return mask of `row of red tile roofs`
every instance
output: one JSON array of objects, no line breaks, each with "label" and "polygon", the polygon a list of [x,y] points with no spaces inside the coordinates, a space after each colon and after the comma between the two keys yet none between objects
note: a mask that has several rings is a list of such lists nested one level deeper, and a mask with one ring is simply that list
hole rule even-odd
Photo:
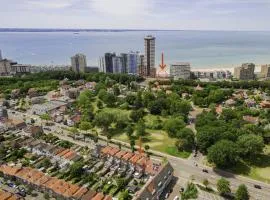
[{"label": "row of red tile roofs", "polygon": [[[38,170],[27,167],[23,168],[17,167],[13,167],[5,165],[1,165],[0,167],[0,171],[7,175],[12,176],[14,176],[23,180],[31,184],[34,184],[39,187],[49,189],[53,191],[53,192],[66,198],[71,198],[87,200],[112,200],[111,196],[106,196],[101,193],[97,193],[93,191],[89,190],[84,187],[81,187],[76,184],[72,184],[60,179],[53,177],[48,176]],[[91,197],[90,198],[89,193],[91,193]]]},{"label": "row of red tile roofs", "polygon": [[137,153],[133,153],[121,150],[115,147],[108,146],[101,148],[101,153],[103,154],[112,156],[129,162],[135,165],[138,165],[144,168],[146,172],[153,175],[157,173],[160,170],[155,169],[152,161],[144,154]]}]

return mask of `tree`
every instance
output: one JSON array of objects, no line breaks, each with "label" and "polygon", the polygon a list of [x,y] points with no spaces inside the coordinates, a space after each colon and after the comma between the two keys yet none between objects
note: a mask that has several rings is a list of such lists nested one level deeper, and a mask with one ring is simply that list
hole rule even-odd
[{"label": "tree", "polygon": [[249,194],[247,188],[244,184],[243,184],[239,185],[239,186],[236,192],[235,197],[236,200],[249,200]]},{"label": "tree", "polygon": [[177,133],[177,138],[182,139],[186,140],[185,141],[185,145],[183,146],[185,150],[189,150],[194,146],[195,136],[192,130],[188,128],[184,128],[180,130]]},{"label": "tree", "polygon": [[111,93],[107,93],[104,98],[103,100],[105,104],[106,103],[108,107],[114,107],[115,104],[117,100],[115,95]]},{"label": "tree", "polygon": [[126,133],[129,139],[132,137],[134,131],[132,126],[129,124],[126,128]]},{"label": "tree", "polygon": [[128,200],[129,199],[129,195],[128,190],[124,190],[126,191],[122,191],[119,195],[118,199],[121,200]]},{"label": "tree", "polygon": [[145,151],[147,151],[151,148],[150,147],[149,145],[145,145],[144,147]]},{"label": "tree", "polygon": [[120,90],[118,86],[119,85],[114,85],[113,88],[114,95],[116,96],[120,95]]},{"label": "tree", "polygon": [[167,107],[166,99],[162,98],[158,98],[160,99],[155,100],[150,103],[148,108],[151,114],[158,115],[160,115],[163,109],[166,109]]},{"label": "tree", "polygon": [[131,137],[130,140],[130,146],[133,153],[135,150],[135,141],[134,137]]},{"label": "tree", "polygon": [[239,147],[242,155],[250,157],[255,156],[263,152],[264,144],[263,138],[260,136],[252,134],[244,134],[246,135],[239,136],[238,141],[237,139],[237,144]]},{"label": "tree", "polygon": [[140,109],[136,110],[132,110],[130,114],[130,118],[131,118],[133,122],[137,122],[141,119],[143,118],[144,114],[144,110],[143,109]]},{"label": "tree", "polygon": [[231,192],[230,186],[230,182],[227,180],[223,178],[222,178],[218,180],[217,185],[217,189],[220,195],[225,195]]},{"label": "tree", "polygon": [[209,183],[208,179],[204,179],[203,182],[203,184],[207,190]]},{"label": "tree", "polygon": [[103,128],[103,130],[107,135],[108,129],[109,127],[114,120],[114,116],[113,114],[108,112],[103,111],[96,114],[94,122],[96,126]]},{"label": "tree", "polygon": [[80,129],[86,132],[84,133],[87,134],[87,131],[91,129],[91,127],[92,127],[90,122],[84,121],[82,121],[79,126]]},{"label": "tree", "polygon": [[76,177],[80,177],[83,173],[83,169],[84,163],[79,161],[80,162],[77,162],[73,163],[70,167],[70,175],[72,178]]},{"label": "tree", "polygon": [[166,121],[165,121],[163,129],[167,131],[170,137],[175,137],[177,133],[181,129],[185,127],[185,125],[184,121],[180,118],[171,118]]},{"label": "tree", "polygon": [[97,106],[100,110],[101,109],[103,108],[103,104],[102,101],[98,100],[97,102]]},{"label": "tree", "polygon": [[189,144],[188,141],[185,139],[178,139],[175,143],[175,145],[178,150],[178,151],[183,152],[181,151],[189,150],[189,146],[188,148]]},{"label": "tree", "polygon": [[192,199],[196,199],[198,195],[198,191],[195,185],[196,184],[190,183],[189,182],[186,189],[181,195],[181,199],[184,200]]},{"label": "tree", "polygon": [[140,120],[137,125],[136,128],[136,133],[137,137],[144,136],[146,132],[145,133],[146,126],[145,128],[145,124],[143,120]]},{"label": "tree", "polygon": [[226,140],[221,140],[212,146],[208,149],[208,153],[207,158],[209,162],[213,162],[218,167],[223,168],[230,167],[234,165],[235,165],[239,158],[238,153],[238,149],[237,145],[233,142]]}]

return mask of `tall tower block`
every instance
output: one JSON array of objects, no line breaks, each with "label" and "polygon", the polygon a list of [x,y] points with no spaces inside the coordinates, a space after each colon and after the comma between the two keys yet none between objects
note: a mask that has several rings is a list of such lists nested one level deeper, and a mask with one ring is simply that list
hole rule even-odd
[{"label": "tall tower block", "polygon": [[155,68],[155,37],[154,37],[150,35],[149,35],[144,38],[145,48],[145,62],[144,64],[146,68],[146,76],[150,76],[150,74],[151,68]]}]

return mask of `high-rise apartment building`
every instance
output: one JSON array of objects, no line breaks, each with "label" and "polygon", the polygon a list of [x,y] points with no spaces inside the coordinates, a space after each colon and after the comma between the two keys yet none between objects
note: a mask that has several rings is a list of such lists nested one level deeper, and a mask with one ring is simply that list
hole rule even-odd
[{"label": "high-rise apartment building", "polygon": [[78,73],[82,72],[85,72],[86,66],[87,68],[86,56],[82,54],[76,54],[75,56],[71,57],[71,61],[72,69],[73,71]]},{"label": "high-rise apartment building", "polygon": [[121,73],[128,73],[128,54],[126,53],[121,53],[120,55],[122,58],[122,69]]},{"label": "high-rise apartment building", "polygon": [[149,35],[144,38],[145,54],[145,60],[144,64],[146,67],[146,76],[150,76],[150,72],[151,68],[155,68],[155,37],[154,37],[150,35]]},{"label": "high-rise apartment building", "polygon": [[187,80],[185,79],[190,79],[190,63],[180,62],[176,62],[178,63],[171,64],[170,67],[170,76],[174,78],[175,80],[182,79]]},{"label": "high-rise apartment building", "polygon": [[106,73],[113,73],[113,57],[117,56],[116,55],[115,53],[105,53],[105,58],[104,56],[105,62]]},{"label": "high-rise apartment building", "polygon": [[255,77],[254,71],[255,69],[255,64],[251,63],[246,63],[242,64],[242,66],[238,67],[237,66],[234,70],[234,77],[240,80],[253,80]]},{"label": "high-rise apartment building", "polygon": [[128,71],[126,71],[130,74],[137,74],[137,69],[140,58],[139,52],[131,52],[127,54],[127,63]]},{"label": "high-rise apartment building", "polygon": [[270,64],[266,65],[262,65],[261,68],[261,76],[264,78],[270,78]]},{"label": "high-rise apartment building", "polygon": [[114,56],[113,58],[112,56],[113,71],[113,73],[122,73],[123,67],[123,57],[119,56]]},{"label": "high-rise apartment building", "polygon": [[147,72],[146,67],[144,64],[145,59],[143,54],[140,54],[139,57],[137,65],[137,74],[140,76],[146,76],[146,70]]}]

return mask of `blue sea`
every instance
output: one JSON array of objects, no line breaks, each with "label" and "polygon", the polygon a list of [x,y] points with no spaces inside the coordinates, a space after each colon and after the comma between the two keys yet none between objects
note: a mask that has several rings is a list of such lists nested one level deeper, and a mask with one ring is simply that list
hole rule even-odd
[{"label": "blue sea", "polygon": [[114,32],[102,31],[79,32],[75,34],[74,32],[60,32],[0,32],[0,48],[4,57],[8,58],[23,64],[70,64],[70,57],[77,53],[84,53],[87,57],[88,66],[98,66],[98,59],[106,52],[114,52],[119,53],[131,51],[144,51],[144,36],[150,34],[156,36],[156,65],[160,64],[161,53],[164,52],[166,65],[175,62],[190,62],[193,68],[222,68],[226,67],[231,68],[239,65],[245,62],[253,62],[258,65],[270,63],[270,32],[252,32],[230,31],[118,31]]}]

